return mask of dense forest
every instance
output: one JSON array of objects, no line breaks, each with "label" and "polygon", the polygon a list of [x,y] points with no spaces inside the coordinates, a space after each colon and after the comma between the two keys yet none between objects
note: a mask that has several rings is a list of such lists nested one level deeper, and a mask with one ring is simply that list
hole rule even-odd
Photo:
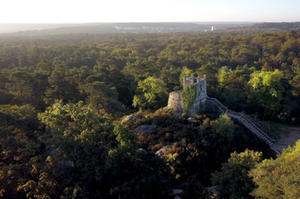
[{"label": "dense forest", "polygon": [[[300,198],[299,178],[300,144],[286,150],[278,157],[260,140],[250,134],[248,130],[225,115],[221,115],[211,112],[198,115],[192,120],[185,115],[175,116],[163,107],[167,106],[168,93],[182,88],[181,78],[184,74],[207,75],[209,96],[217,98],[232,110],[241,111],[261,120],[294,125],[300,123],[300,31],[252,34],[232,33],[207,33],[98,34],[77,34],[42,36],[0,36],[0,197],[7,198],[167,198],[173,198],[176,191],[183,198]],[[217,196],[212,195],[212,189],[217,189]]]}]

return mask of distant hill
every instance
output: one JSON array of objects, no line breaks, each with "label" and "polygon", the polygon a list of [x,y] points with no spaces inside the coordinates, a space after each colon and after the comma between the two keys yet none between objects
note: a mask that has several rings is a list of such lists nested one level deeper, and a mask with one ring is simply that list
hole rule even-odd
[{"label": "distant hill", "polygon": [[[235,28],[253,25],[253,23],[221,22],[213,22],[177,23],[172,23],[166,22],[164,23],[98,23],[76,24],[55,24],[45,25],[31,24],[26,28],[25,24],[20,25],[20,31],[16,31],[17,29],[16,25],[12,25],[10,28],[11,32],[9,33],[16,32],[13,34],[22,35],[42,35],[65,34],[70,34],[87,33],[91,34],[108,33],[152,33],[185,32],[205,32],[213,30],[222,30],[230,28]],[[7,33],[10,31],[6,28],[4,32]],[[2,27],[0,23],[0,34]]]},{"label": "distant hill", "polygon": [[290,23],[284,22],[280,23],[258,23],[250,26],[230,28],[226,30],[228,31],[239,32],[259,33],[257,32],[275,32],[282,31],[299,30],[300,28],[300,22],[292,22]]},{"label": "distant hill", "polygon": [[48,35],[71,34],[96,34],[119,33],[161,33],[184,32],[208,32],[212,31],[221,32],[232,32],[249,33],[270,32],[294,30],[300,29],[300,22],[288,23],[261,23],[239,22],[198,22],[176,23],[167,22],[163,23],[95,23],[73,24],[0,24],[0,33],[7,35],[26,36],[39,36]]},{"label": "distant hill", "polygon": [[0,33],[8,33],[24,31],[37,30],[53,29],[63,27],[74,26],[74,24],[6,24],[0,23]]}]

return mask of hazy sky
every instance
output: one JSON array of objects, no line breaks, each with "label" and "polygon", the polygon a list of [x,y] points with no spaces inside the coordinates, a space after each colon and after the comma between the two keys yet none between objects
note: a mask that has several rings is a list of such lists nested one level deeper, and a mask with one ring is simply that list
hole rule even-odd
[{"label": "hazy sky", "polygon": [[0,0],[0,23],[60,23],[93,22],[159,22],[164,21],[168,22],[175,21],[181,22],[182,21],[300,21],[300,0],[147,0],[55,0]]}]

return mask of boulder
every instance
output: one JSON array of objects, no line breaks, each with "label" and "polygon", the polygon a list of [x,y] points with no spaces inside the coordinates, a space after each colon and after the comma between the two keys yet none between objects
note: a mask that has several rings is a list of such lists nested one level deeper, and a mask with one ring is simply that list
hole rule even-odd
[{"label": "boulder", "polygon": [[164,146],[157,151],[156,152],[155,154],[162,157],[163,155],[164,157],[164,155],[167,151],[167,150],[171,148],[171,146],[169,145],[165,145],[167,146]]},{"label": "boulder", "polygon": [[137,151],[137,152],[142,153],[147,153],[147,151],[145,149],[141,148],[140,147]]},{"label": "boulder", "polygon": [[140,114],[134,114],[136,113],[132,114],[122,117],[124,118],[121,120],[121,122],[122,124],[130,122],[133,122],[139,119],[145,118],[144,117],[144,116]]},{"label": "boulder", "polygon": [[183,190],[181,189],[173,189],[173,194],[176,195],[184,193],[183,192]]},{"label": "boulder", "polygon": [[150,134],[155,132],[156,130],[156,125],[141,125],[137,127],[136,130],[137,133],[146,133]]}]

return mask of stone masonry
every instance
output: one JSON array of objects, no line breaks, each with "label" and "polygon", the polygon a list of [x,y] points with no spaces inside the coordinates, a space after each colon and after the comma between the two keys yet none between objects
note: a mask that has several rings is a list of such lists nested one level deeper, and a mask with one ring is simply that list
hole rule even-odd
[{"label": "stone masonry", "polygon": [[[198,113],[199,113],[202,107],[205,103],[207,98],[206,75],[205,74],[203,78],[191,76],[192,77],[188,77],[184,76],[183,79],[183,87],[184,89],[192,85],[196,86],[196,96],[194,102],[194,104],[190,106],[187,114],[191,116],[193,116]],[[180,114],[183,113],[181,97],[182,90],[177,90],[179,91],[174,91],[169,94],[168,107],[169,109],[173,110],[176,114]]]}]

